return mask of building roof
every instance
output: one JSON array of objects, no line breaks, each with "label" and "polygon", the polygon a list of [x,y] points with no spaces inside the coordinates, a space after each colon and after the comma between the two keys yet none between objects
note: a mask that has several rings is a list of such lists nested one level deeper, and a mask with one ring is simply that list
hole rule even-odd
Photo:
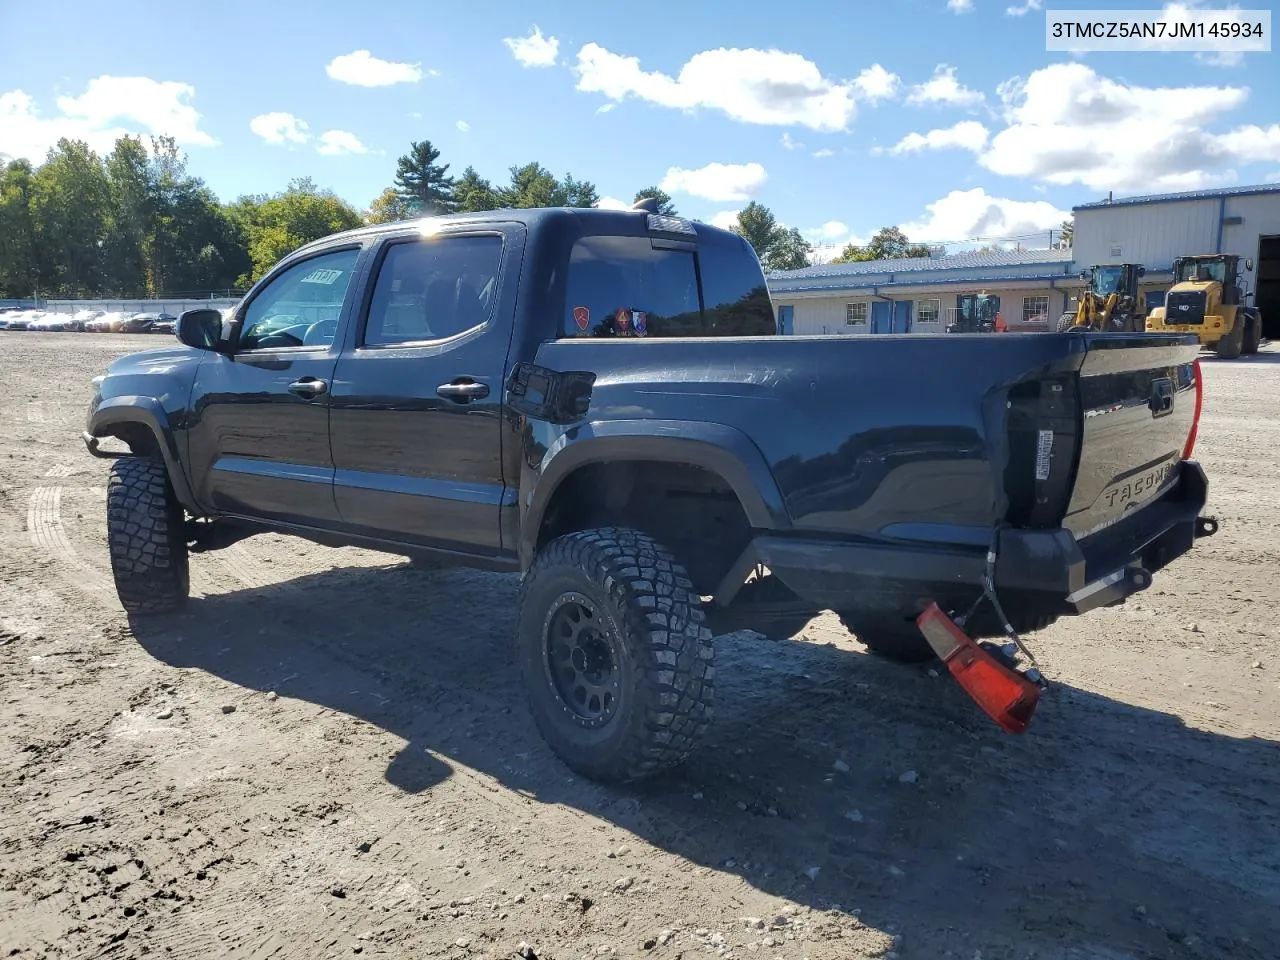
[{"label": "building roof", "polygon": [[1280,183],[1203,190],[1128,197],[1106,200],[1101,200],[1074,206],[1073,212],[1082,210],[1099,209],[1118,206],[1179,202],[1230,197],[1280,193]]},{"label": "building roof", "polygon": [[1004,267],[1070,263],[1072,259],[1070,250],[1043,250],[969,252],[943,257],[889,259],[839,264],[822,264],[791,271],[772,271],[767,274],[769,280],[835,279],[877,274],[901,274],[915,272],[932,272],[958,270],[971,271]]}]

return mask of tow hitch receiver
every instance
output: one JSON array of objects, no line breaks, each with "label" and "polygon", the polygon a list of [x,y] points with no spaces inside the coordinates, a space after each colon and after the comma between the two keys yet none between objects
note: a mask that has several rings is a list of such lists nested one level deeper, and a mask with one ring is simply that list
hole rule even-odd
[{"label": "tow hitch receiver", "polygon": [[1040,698],[1040,686],[1019,671],[1003,663],[971,638],[934,602],[916,620],[919,630],[959,684],[987,715],[1008,733],[1023,733],[1029,725]]}]

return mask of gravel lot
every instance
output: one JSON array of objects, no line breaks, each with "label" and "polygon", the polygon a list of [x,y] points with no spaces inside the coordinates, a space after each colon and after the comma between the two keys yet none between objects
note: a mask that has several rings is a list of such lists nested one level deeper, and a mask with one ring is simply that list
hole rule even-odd
[{"label": "gravel lot", "polygon": [[1280,348],[1230,363],[1204,358],[1207,394],[1199,448],[1223,530],[1165,572],[1139,600],[1031,636],[1052,687],[1025,737],[1003,735],[944,677],[874,659],[827,614],[786,644],[742,634],[717,638],[717,718],[706,744],[680,773],[625,791],[574,780],[532,730],[511,654],[515,579],[467,571],[415,572],[398,558],[267,535],[192,560],[193,602],[182,616],[131,628],[113,596],[104,540],[105,462],[87,456],[79,439],[90,380],[115,356],[164,343],[156,336],[0,333],[0,926],[1,957],[580,957],[941,958],[1275,958],[1280,936],[1280,507]]}]

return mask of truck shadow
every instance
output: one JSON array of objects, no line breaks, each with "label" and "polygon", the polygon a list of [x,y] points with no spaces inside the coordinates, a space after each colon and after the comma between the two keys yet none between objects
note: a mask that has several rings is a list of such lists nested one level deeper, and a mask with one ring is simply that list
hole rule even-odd
[{"label": "truck shadow", "polygon": [[796,640],[775,644],[749,633],[717,638],[717,716],[709,736],[685,768],[654,781],[619,790],[585,782],[560,765],[532,727],[513,657],[515,578],[462,570],[422,573],[405,567],[336,569],[273,586],[195,599],[182,616],[133,622],[135,637],[152,656],[173,666],[198,668],[245,687],[314,703],[379,726],[407,742],[385,771],[386,782],[402,792],[427,792],[463,764],[540,801],[578,808],[692,863],[739,877],[759,890],[819,909],[859,910],[863,922],[881,930],[909,930],[908,956],[972,956],[978,946],[989,956],[1263,958],[1280,942],[1280,754],[1274,741],[1234,738],[1190,728],[1176,717],[1061,684],[1050,689],[1027,736],[1002,735],[945,676],[883,662],[848,647]]}]

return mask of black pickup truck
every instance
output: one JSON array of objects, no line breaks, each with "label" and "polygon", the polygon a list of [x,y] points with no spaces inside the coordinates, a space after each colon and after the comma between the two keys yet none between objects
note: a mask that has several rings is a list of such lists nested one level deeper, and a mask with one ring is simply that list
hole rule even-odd
[{"label": "black pickup truck", "polygon": [[[90,453],[114,457],[108,493],[109,548],[118,596],[130,615],[176,611],[188,596],[188,554],[265,530],[396,553],[427,565],[460,564],[521,574],[517,649],[535,721],[556,752],[582,774],[615,782],[645,776],[684,759],[711,718],[713,629],[785,634],[829,609],[873,652],[906,661],[933,655],[915,620],[931,603],[958,612],[985,594],[999,598],[966,622],[972,638],[1028,630],[1126,598],[1217,526],[1203,516],[1207,479],[1192,454],[1202,395],[1195,338],[1169,335],[779,337],[765,280],[754,252],[738,235],[639,206],[634,211],[508,210],[367,227],[312,242],[280,262],[229,315],[198,309],[179,318],[177,344],[120,358],[95,382],[84,437]],[[127,456],[98,447],[107,436],[127,444]]]}]

